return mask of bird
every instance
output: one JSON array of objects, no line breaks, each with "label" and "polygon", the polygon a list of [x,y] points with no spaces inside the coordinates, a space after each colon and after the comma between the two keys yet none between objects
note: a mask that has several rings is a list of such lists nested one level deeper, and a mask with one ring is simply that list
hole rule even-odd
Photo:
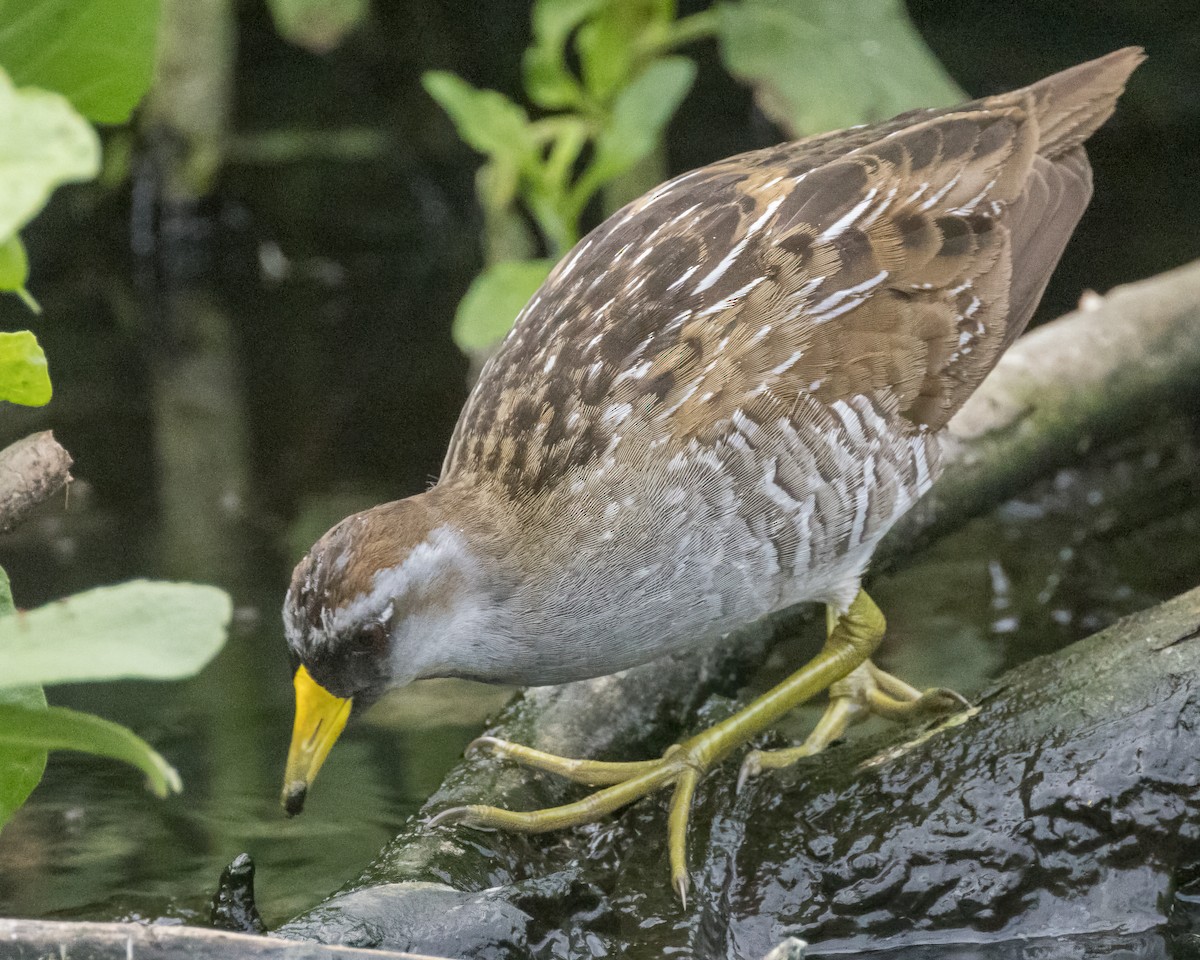
[{"label": "bird", "polygon": [[872,663],[887,622],[861,584],[883,534],[935,483],[946,425],[1026,326],[1092,194],[1091,169],[1083,144],[1109,117],[1144,52],[1130,46],[1017,90],[744,153],[676,176],[619,210],[579,242],[555,267],[483,369],[461,412],[437,483],[424,492],[347,517],[321,537],[296,567],[282,609],[297,706],[281,799],[288,814],[300,812],[309,787],[350,716],[387,692],[423,678],[454,677],[505,684],[548,685],[602,676],[730,638],[738,627],[798,603],[825,604],[827,637],[820,651],[786,680],[728,718],[650,759],[631,763],[559,756],[486,736],[475,748],[600,789],[582,799],[543,811],[510,811],[480,803],[442,810],[430,822],[540,832],[592,822],[648,794],[670,787],[667,842],[672,886],[687,898],[687,818],[699,777],[801,703],[826,692],[830,702],[810,736],[797,748],[748,751],[738,781],[816,753],[871,713],[897,718],[928,709],[953,710],[966,701],[947,690],[920,691]]}]

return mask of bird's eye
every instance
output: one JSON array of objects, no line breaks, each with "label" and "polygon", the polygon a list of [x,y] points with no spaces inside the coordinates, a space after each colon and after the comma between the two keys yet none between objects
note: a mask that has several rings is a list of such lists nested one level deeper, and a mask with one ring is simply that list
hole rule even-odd
[{"label": "bird's eye", "polygon": [[381,622],[376,621],[365,624],[361,629],[357,637],[357,646],[365,652],[381,656],[387,652],[389,635],[386,625]]}]

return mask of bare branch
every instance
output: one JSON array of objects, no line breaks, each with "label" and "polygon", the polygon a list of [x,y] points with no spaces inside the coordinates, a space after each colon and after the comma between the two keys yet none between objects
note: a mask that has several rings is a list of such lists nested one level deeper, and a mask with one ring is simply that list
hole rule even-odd
[{"label": "bare branch", "polygon": [[0,451],[0,534],[10,532],[22,522],[33,508],[46,501],[71,481],[70,468],[73,462],[69,454],[54,438],[49,430],[25,437]]}]

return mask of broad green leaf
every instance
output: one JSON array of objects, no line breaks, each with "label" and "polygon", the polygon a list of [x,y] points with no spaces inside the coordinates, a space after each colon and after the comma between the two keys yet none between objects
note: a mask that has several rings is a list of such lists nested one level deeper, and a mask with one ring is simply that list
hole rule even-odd
[{"label": "broad green leaf", "polygon": [[[35,747],[0,747],[0,829],[22,805],[42,778],[48,753],[43,749]],[[47,706],[44,694],[40,687],[0,690],[0,704],[16,704],[32,709],[43,709]],[[8,616],[15,612],[7,573],[0,567],[0,617]]]},{"label": "broad green leaf", "polygon": [[620,7],[637,5],[626,0],[610,0],[604,13],[584,25],[578,32],[576,42],[583,80],[589,94],[599,103],[606,104],[618,93],[634,73],[637,56],[636,42],[641,24],[639,19],[631,15],[634,11],[623,11]]},{"label": "broad green leaf", "polygon": [[655,62],[635,80],[623,89],[613,107],[612,114],[597,138],[594,159],[580,181],[579,189],[586,192],[588,197],[603,184],[627,171],[653,151],[658,145],[671,118],[690,89],[695,77],[696,67],[692,61],[683,57],[668,57]]},{"label": "broad green leaf", "polygon": [[0,655],[6,666],[0,673],[0,688],[44,684],[129,678],[183,678],[198,672],[224,644],[232,604],[227,594],[215,587],[182,583],[133,581],[115,586],[91,590],[0,621]]},{"label": "broad green leaf", "polygon": [[523,59],[524,83],[527,94],[534,103],[546,109],[560,109],[578,105],[582,96],[578,81],[566,65],[566,45],[571,33],[588,17],[604,5],[605,0],[537,0],[532,11],[534,42],[526,51]]},{"label": "broad green leaf", "polygon": [[[47,749],[39,745],[9,743],[4,741],[3,720],[0,720],[0,829],[23,804],[42,778],[47,760]],[[0,689],[0,709],[7,706],[20,708],[24,711],[45,711],[47,706],[44,694],[40,687]]]},{"label": "broad green leaf", "polygon": [[268,5],[277,30],[288,41],[318,54],[328,52],[340,44],[344,37],[365,20],[369,7],[367,0],[269,0]]},{"label": "broad green leaf", "polygon": [[6,241],[0,242],[0,291],[15,292],[33,312],[40,313],[40,307],[26,289],[29,271],[28,258],[23,244],[18,235],[14,234]]},{"label": "broad green leaf", "polygon": [[500,340],[511,328],[517,316],[546,278],[556,261],[549,259],[513,260],[496,263],[475,278],[459,305],[453,327],[453,337],[458,346],[465,351],[486,349]]},{"label": "broad green leaf", "polygon": [[965,98],[913,28],[901,0],[855,0],[852,14],[843,0],[745,0],[721,5],[719,23],[721,57],[730,72],[753,87],[756,100],[765,113],[795,137],[852,125],[882,120],[911,108],[952,104]]},{"label": "broad green leaf", "polygon": [[7,240],[42,209],[53,190],[62,183],[90,179],[98,173],[100,160],[100,143],[94,128],[59,94],[37,89],[16,89],[0,68],[0,180],[0,240]]},{"label": "broad green leaf", "polygon": [[449,115],[462,139],[475,150],[520,168],[536,156],[537,143],[525,112],[521,107],[499,92],[475,88],[454,74],[444,71],[430,71],[422,75],[422,83],[427,92]]},{"label": "broad green leaf", "polygon": [[50,750],[70,749],[124,761],[142,770],[148,778],[148,787],[160,797],[180,790],[182,785],[178,773],[143,740],[127,728],[93,715],[60,707],[34,707],[13,703],[0,703],[0,749]]},{"label": "broad green leaf", "polygon": [[40,406],[48,403],[53,394],[45,356],[34,334],[28,330],[11,333],[0,333],[0,400],[28,406]]},{"label": "broad green leaf", "polygon": [[76,109],[95,122],[124,123],[150,85],[154,63],[160,6],[159,0],[0,0],[0,62],[19,86],[37,86],[64,95]]}]

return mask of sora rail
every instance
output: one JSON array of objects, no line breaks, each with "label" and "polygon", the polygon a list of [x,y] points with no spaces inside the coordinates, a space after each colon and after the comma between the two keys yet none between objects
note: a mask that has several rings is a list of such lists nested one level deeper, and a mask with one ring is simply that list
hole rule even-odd
[{"label": "sora rail", "polygon": [[351,712],[418,678],[450,677],[539,686],[605,675],[707,642],[780,608],[809,600],[826,604],[828,632],[824,648],[794,675],[737,714],[649,761],[629,763],[568,759],[491,738],[479,743],[496,755],[603,788],[574,804],[521,814],[481,805],[446,810],[434,820],[539,832],[588,822],[662,787],[672,786],[668,841],[673,885],[686,896],[686,819],[699,776],[800,703],[828,689],[831,704],[810,738],[796,749],[748,754],[742,777],[819,751],[867,712],[901,716],[917,708],[958,703],[947,691],[920,692],[875,667],[869,658],[884,634],[884,618],[859,584],[884,532],[935,482],[943,428],[1026,325],[1091,195],[1091,171],[1082,144],[1110,115],[1142,51],[1129,47],[1017,91],[746,153],[678,176],[625,207],[586,237],[552,272],[480,376],[456,427],[438,484],[424,493],[348,517],[323,536],[296,568],[283,610],[287,641],[296,660],[296,719],[284,786],[284,806],[293,814]]}]

